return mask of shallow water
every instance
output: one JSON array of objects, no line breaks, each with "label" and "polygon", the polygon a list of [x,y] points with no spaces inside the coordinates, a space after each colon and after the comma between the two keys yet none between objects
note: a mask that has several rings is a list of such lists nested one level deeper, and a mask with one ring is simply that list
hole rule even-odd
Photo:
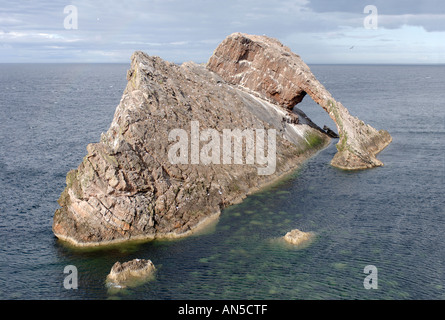
[{"label": "shallow water", "polygon": [[[218,221],[201,233],[184,239],[125,244],[104,248],[84,249],[72,248],[55,239],[51,230],[52,216],[58,207],[57,200],[65,185],[65,175],[71,169],[77,167],[86,153],[86,144],[99,141],[100,133],[108,129],[126,83],[125,76],[128,65],[62,65],[13,64],[0,66],[0,242],[0,299],[440,299],[444,299],[445,215],[443,207],[445,110],[443,101],[445,66],[310,66],[324,86],[355,115],[376,128],[389,130],[394,140],[378,157],[385,167],[356,172],[346,172],[331,167],[329,163],[336,151],[335,142],[312,158],[291,176],[223,211]],[[104,280],[115,261],[127,261],[134,258],[151,259],[158,269],[155,279],[140,286],[119,291],[108,291]],[[293,228],[316,233],[315,239],[306,246],[294,248],[278,239]],[[319,107],[306,98],[299,107],[318,125],[336,126]],[[63,287],[65,265],[75,265],[80,273],[78,290],[68,290]],[[363,285],[366,265],[374,265],[378,270],[378,290],[366,290]]]}]

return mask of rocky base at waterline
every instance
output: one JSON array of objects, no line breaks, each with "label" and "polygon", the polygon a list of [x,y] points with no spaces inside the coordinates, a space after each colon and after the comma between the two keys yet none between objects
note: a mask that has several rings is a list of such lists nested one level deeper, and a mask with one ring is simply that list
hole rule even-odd
[{"label": "rocky base at waterline", "polygon": [[125,288],[129,286],[134,286],[144,282],[152,278],[156,270],[154,265],[151,260],[139,259],[135,259],[124,263],[116,262],[113,266],[106,280],[107,284],[111,287],[116,288]]},{"label": "rocky base at waterline", "polygon": [[[266,37],[233,34],[221,44],[205,66],[190,62],[177,65],[138,51],[131,56],[131,67],[127,74],[128,82],[109,129],[101,135],[100,142],[87,145],[87,154],[78,168],[69,172],[66,178],[67,185],[58,202],[61,207],[54,215],[53,232],[58,238],[79,246],[100,245],[132,240],[185,236],[217,216],[223,208],[239,202],[249,194],[295,170],[307,159],[330,142],[330,137],[310,121],[301,121],[300,116],[291,110],[292,105],[299,102],[309,89],[321,90],[317,81],[315,88],[307,84],[298,96],[290,94],[298,88],[286,79],[295,74],[315,79],[308,67],[287,48]],[[344,149],[352,150],[352,133]],[[380,150],[379,140],[372,136],[376,146],[371,152]],[[220,66],[227,61],[227,67]]]}]

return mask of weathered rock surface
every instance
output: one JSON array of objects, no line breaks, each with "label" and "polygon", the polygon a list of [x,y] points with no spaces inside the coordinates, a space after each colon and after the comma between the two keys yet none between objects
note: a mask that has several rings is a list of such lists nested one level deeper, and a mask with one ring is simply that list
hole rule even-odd
[{"label": "weathered rock surface", "polygon": [[117,262],[114,264],[106,280],[108,284],[112,285],[114,287],[124,288],[132,285],[148,278],[154,275],[156,269],[154,265],[151,260],[139,259],[136,259],[123,263]]},{"label": "weathered rock surface", "polygon": [[284,237],[284,240],[289,243],[295,245],[299,245],[304,243],[312,239],[314,235],[313,233],[309,232],[304,232],[297,229],[294,229],[286,234]]},{"label": "weathered rock surface", "polygon": [[264,98],[274,102],[286,109],[290,110],[304,98],[307,94],[326,111],[336,124],[340,139],[337,145],[338,152],[332,161],[331,165],[344,169],[363,169],[384,165],[375,156],[393,140],[388,132],[383,130],[378,131],[357,118],[350,115],[348,111],[341,103],[336,101],[311,72],[309,68],[300,57],[284,46],[277,40],[268,37],[235,33],[226,38],[217,48],[207,64],[208,68],[218,74],[228,82],[254,92]]},{"label": "weathered rock surface", "polygon": [[[179,66],[141,52],[135,52],[132,57],[131,67],[127,74],[128,82],[108,132],[102,134],[100,142],[87,145],[87,154],[78,168],[67,173],[67,185],[58,202],[61,206],[54,215],[53,232],[58,238],[79,246],[99,245],[138,239],[152,239],[160,237],[177,237],[187,235],[206,222],[218,216],[222,208],[240,201],[248,194],[294,170],[307,158],[329,142],[327,135],[308,125],[298,123],[298,116],[294,116],[274,102],[237,88],[203,66],[190,62]],[[172,130],[183,129],[191,138],[192,121],[197,121],[200,130],[214,129],[221,133],[226,129],[234,130],[255,129],[276,129],[276,165],[269,175],[260,175],[259,171],[263,166],[245,161],[241,164],[194,163],[193,141],[189,141],[190,148],[187,152],[189,162],[185,164],[173,164],[168,154],[175,142],[168,138]],[[204,138],[197,143],[201,151],[208,145]],[[257,153],[261,149],[257,143]]]}]

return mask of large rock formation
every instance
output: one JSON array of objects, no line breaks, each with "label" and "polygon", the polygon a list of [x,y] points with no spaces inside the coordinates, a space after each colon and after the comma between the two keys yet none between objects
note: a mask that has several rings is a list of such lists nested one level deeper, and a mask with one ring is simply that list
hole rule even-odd
[{"label": "large rock formation", "polygon": [[87,154],[79,167],[67,173],[67,185],[58,202],[61,206],[54,215],[53,232],[59,238],[80,246],[97,245],[130,240],[185,236],[204,223],[219,215],[221,209],[242,199],[248,194],[295,169],[306,159],[330,141],[329,137],[309,121],[302,121],[291,109],[307,92],[333,115],[339,128],[341,152],[337,162],[349,166],[357,167],[356,163],[372,165],[378,164],[373,155],[381,149],[383,138],[390,135],[381,134],[348,115],[347,110],[332,98],[298,57],[276,41],[268,38],[235,34],[226,39],[218,48],[206,67],[190,62],[179,66],[141,52],[134,52],[127,76],[128,82],[108,132],[102,134],[100,142],[87,145]]},{"label": "large rock formation", "polygon": [[291,109],[303,99],[307,94],[326,111],[336,124],[340,138],[337,146],[338,152],[332,161],[332,165],[344,169],[364,169],[383,165],[375,156],[389,144],[392,139],[388,132],[382,130],[378,131],[357,118],[350,115],[348,111],[340,102],[336,101],[311,72],[309,68],[300,57],[276,40],[265,36],[248,35],[240,33],[235,33],[226,38],[217,48],[208,63],[208,68],[218,74],[228,82],[259,94],[263,98],[276,103],[286,109]]},{"label": "large rock formation", "polygon": [[[67,173],[67,185],[58,202],[62,207],[55,212],[53,227],[54,234],[59,238],[80,246],[96,245],[122,241],[187,235],[203,223],[218,215],[221,209],[242,199],[249,193],[295,169],[307,158],[329,142],[329,138],[318,130],[290,119],[288,113],[275,104],[236,88],[205,67],[191,62],[179,66],[141,52],[135,52],[132,57],[131,68],[127,74],[128,83],[109,130],[103,134],[99,142],[87,146],[88,153],[78,168]],[[223,134],[225,129],[255,134],[248,137],[245,146],[254,146],[256,150],[244,150],[242,160],[236,162],[235,150],[231,164],[223,161],[227,156],[227,147],[220,152],[208,146],[224,144],[224,136],[213,137],[215,132]],[[235,139],[229,144],[229,156],[235,148]],[[260,161],[268,149],[266,160],[271,155],[270,162]],[[254,162],[249,161],[247,154],[254,155]],[[208,152],[211,148],[211,159],[220,161],[209,161]],[[177,148],[180,140],[188,143]],[[192,136],[198,132],[202,134],[196,139]],[[261,134],[260,129],[267,130]]]}]

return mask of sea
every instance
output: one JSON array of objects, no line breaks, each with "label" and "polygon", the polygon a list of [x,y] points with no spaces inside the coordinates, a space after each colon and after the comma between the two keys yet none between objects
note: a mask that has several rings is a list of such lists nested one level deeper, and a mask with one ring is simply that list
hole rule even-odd
[{"label": "sea", "polygon": [[[217,221],[201,232],[187,238],[133,243],[94,248],[75,248],[56,239],[51,229],[54,212],[59,207],[57,200],[64,189],[66,172],[77,167],[85,156],[87,144],[99,141],[101,133],[107,131],[126,84],[127,64],[0,64],[0,300],[221,300],[440,300],[445,298],[445,224],[444,193],[445,171],[445,65],[310,65],[311,70],[324,86],[355,116],[376,128],[388,130],[394,141],[377,156],[385,166],[368,170],[349,172],[331,167],[330,162],[336,152],[336,140],[308,160],[291,175],[248,197],[240,204],[225,209]],[[154,278],[137,286],[117,290],[106,285],[105,279],[116,261],[125,262],[136,258],[152,260],[157,270]],[[337,129],[325,112],[307,96],[299,106],[317,125]],[[286,245],[280,238],[294,228],[314,233],[312,241],[301,247]]]}]

